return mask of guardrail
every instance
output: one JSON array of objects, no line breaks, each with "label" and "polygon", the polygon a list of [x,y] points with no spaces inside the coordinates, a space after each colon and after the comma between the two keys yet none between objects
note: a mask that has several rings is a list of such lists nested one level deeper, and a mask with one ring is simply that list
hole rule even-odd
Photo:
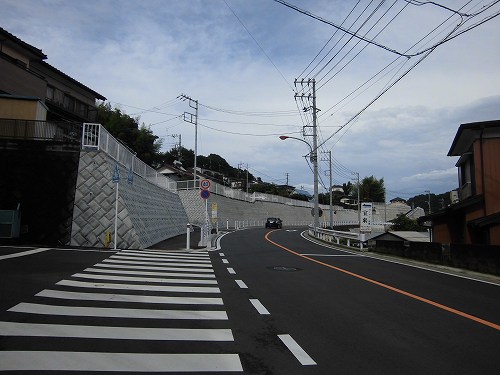
[{"label": "guardrail", "polygon": [[[208,190],[212,193],[234,199],[253,203],[257,201],[276,203],[284,204],[299,207],[314,208],[314,203],[306,201],[295,200],[290,198],[263,193],[256,193],[248,194],[244,191],[231,188],[212,181]],[[193,180],[189,180],[185,181],[177,181],[177,190],[191,190],[200,188],[200,182],[198,179],[195,184]],[[330,206],[324,205],[319,205],[323,209],[327,208]]]},{"label": "guardrail", "polygon": [[[136,157],[135,153],[122,143],[113,137],[101,124],[95,123],[84,123],[82,134],[82,149],[91,150],[100,150],[104,152],[127,169],[131,168],[132,172],[161,187],[174,192],[181,190],[195,190],[200,188],[200,180],[175,181],[158,172]],[[262,193],[256,193],[248,194],[244,191],[238,190],[213,182],[212,182],[209,189],[211,193],[234,199],[253,203],[257,201],[277,203],[299,207],[314,208],[314,203],[306,201],[295,200],[290,198]],[[326,205],[318,205],[323,209],[330,208]]]},{"label": "guardrail", "polygon": [[176,181],[170,179],[149,166],[137,157],[135,153],[126,146],[112,136],[101,124],[89,123],[84,123],[82,135],[82,149],[91,150],[100,150],[104,152],[127,169],[131,169],[133,173],[137,174],[153,184],[174,192],[177,191]]},{"label": "guardrail", "polygon": [[[338,245],[343,245],[357,249],[363,251],[363,244],[365,241],[366,234],[362,233],[350,232],[331,230],[326,229],[322,228],[314,228],[311,224],[309,227],[309,235],[320,240],[325,242],[334,243]],[[351,241],[355,245],[353,246],[351,245]]]}]

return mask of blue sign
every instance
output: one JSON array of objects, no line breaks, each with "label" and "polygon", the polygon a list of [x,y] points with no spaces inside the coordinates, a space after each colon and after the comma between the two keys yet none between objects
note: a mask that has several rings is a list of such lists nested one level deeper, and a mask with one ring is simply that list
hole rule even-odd
[{"label": "blue sign", "polygon": [[118,183],[120,179],[120,175],[118,167],[118,165],[115,165],[114,174],[113,172],[112,181],[114,183]]},{"label": "blue sign", "polygon": [[128,173],[127,180],[129,184],[132,184],[133,183],[133,179],[134,175],[132,169],[132,167],[130,167]]},{"label": "blue sign", "polygon": [[210,191],[206,190],[201,190],[200,194],[201,198],[206,199],[208,199],[210,196]]}]

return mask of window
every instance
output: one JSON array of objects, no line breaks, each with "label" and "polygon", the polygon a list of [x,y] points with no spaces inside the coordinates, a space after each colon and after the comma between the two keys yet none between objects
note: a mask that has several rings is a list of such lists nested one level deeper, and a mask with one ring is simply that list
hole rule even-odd
[{"label": "window", "polygon": [[54,99],[54,88],[51,86],[47,86],[46,94],[46,98],[49,100],[53,101]]}]

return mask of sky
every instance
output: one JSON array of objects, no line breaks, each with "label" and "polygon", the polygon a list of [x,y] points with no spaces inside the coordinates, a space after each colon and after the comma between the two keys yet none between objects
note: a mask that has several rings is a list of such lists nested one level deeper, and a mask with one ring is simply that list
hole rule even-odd
[{"label": "sky", "polygon": [[[289,0],[285,4],[271,0],[85,0],[0,0],[0,27],[46,53],[48,63],[107,98],[108,102],[151,129],[163,142],[162,151],[169,151],[180,139],[183,147],[195,150],[195,125],[183,120],[183,112],[194,113],[188,102],[177,97],[182,94],[198,101],[197,155],[219,154],[234,167],[248,168],[253,175],[267,182],[292,185],[313,192],[312,166],[306,157],[312,144],[313,80],[315,84],[319,162],[320,192],[324,192],[330,181],[330,154],[333,184],[341,184],[368,176],[384,179],[387,200],[397,197],[408,198],[427,192],[439,194],[458,188],[456,157],[446,156],[460,124],[500,118],[500,16],[500,5],[491,0],[441,0],[431,4],[413,0],[370,1],[366,0]],[[281,134],[303,140],[279,140]]]}]

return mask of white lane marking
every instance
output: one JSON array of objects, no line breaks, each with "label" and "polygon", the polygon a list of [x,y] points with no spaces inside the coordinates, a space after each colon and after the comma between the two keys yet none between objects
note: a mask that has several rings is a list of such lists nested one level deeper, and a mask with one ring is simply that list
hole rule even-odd
[{"label": "white lane marking", "polygon": [[174,292],[197,293],[220,293],[219,288],[213,287],[198,287],[176,286],[141,285],[137,284],[123,284],[82,282],[70,280],[62,280],[56,283],[58,285],[75,287],[107,289],[130,290],[152,291],[159,292]]},{"label": "white lane marking", "polygon": [[102,261],[105,263],[116,263],[121,264],[126,263],[124,264],[147,265],[165,266],[180,267],[194,267],[211,268],[212,266],[211,264],[199,263],[192,263],[188,264],[186,263],[166,262],[157,260],[153,260],[147,261],[135,260],[138,258],[133,258],[130,260],[124,260],[131,257],[122,257],[113,255],[109,258]]},{"label": "white lane marking", "polygon": [[235,270],[232,268],[227,268],[228,272],[231,274],[236,274]]},{"label": "white lane marking", "polygon": [[138,271],[131,270],[92,268],[86,268],[83,272],[96,273],[116,274],[129,275],[145,276],[164,277],[173,277],[180,278],[178,277],[210,279],[216,278],[214,274],[185,273],[165,272],[152,272],[137,270]]},{"label": "white lane marking", "polygon": [[317,364],[300,346],[290,335],[286,334],[277,335],[280,339],[287,347],[302,365],[315,365]]},{"label": "white lane marking", "polygon": [[95,326],[46,324],[0,322],[0,336],[7,336],[36,337],[60,337],[110,339],[133,340],[187,341],[234,341],[232,333],[230,329],[200,329],[178,328],[149,328],[127,327]]},{"label": "white lane marking", "polygon": [[175,253],[162,253],[150,251],[125,250],[122,250],[117,254],[130,255],[144,256],[153,257],[157,257],[177,259],[198,260],[209,260],[210,258],[208,254],[195,254],[179,253],[181,254]]},{"label": "white lane marking", "polygon": [[225,264],[229,264],[229,261],[226,259],[222,259],[222,262]]},{"label": "white lane marking", "polygon": [[140,277],[106,275],[85,273],[77,273],[72,275],[72,277],[99,280],[127,281],[138,282],[154,283],[189,284],[217,284],[217,280],[207,280],[191,279],[169,278]]},{"label": "white lane marking", "polygon": [[[402,262],[395,260],[379,258],[373,255],[365,253],[358,254],[344,249],[334,247],[334,245],[328,245],[307,237],[304,233],[306,233],[305,231],[301,233],[301,237],[308,241],[320,246],[327,248],[349,253],[355,255],[366,258],[379,261],[392,263],[400,265],[414,268],[445,275],[464,279],[497,286],[500,286],[500,283],[480,279],[469,276],[462,275],[419,265]],[[413,259],[407,259],[410,261]]]},{"label": "white lane marking", "polygon": [[10,254],[0,256],[0,260],[10,259],[13,258],[31,255],[34,254],[49,250],[52,250],[49,248],[37,248],[39,249],[35,249],[21,252]]},{"label": "white lane marking", "polygon": [[249,287],[241,280],[235,280],[239,287],[243,289],[247,289]]},{"label": "white lane marking", "polygon": [[359,257],[362,255],[356,254],[299,254],[302,255],[306,256],[325,257]]},{"label": "white lane marking", "polygon": [[118,259],[141,260],[155,262],[166,262],[187,263],[185,264],[193,263],[197,263],[204,264],[211,263],[210,259],[188,259],[157,255],[146,255],[128,254],[124,254],[120,252],[120,253],[111,256],[109,258]]},{"label": "white lane marking", "polygon": [[87,293],[51,290],[47,289],[36,294],[37,297],[41,297],[61,299],[74,300],[100,301],[111,302],[144,303],[159,304],[174,304],[197,305],[223,305],[223,301],[222,298],[203,297],[181,297],[159,296],[135,295],[118,294],[98,293]]},{"label": "white lane marking", "polygon": [[64,371],[115,372],[119,373],[134,372],[144,373],[153,372],[161,373],[168,372],[242,372],[243,370],[238,354],[169,354],[125,353],[78,352],[30,351],[0,351],[0,370],[5,371]]},{"label": "white lane marking", "polygon": [[220,252],[219,255],[221,256],[225,256],[223,252]]},{"label": "white lane marking", "polygon": [[227,320],[228,318],[225,311],[208,311],[186,310],[159,310],[137,309],[112,308],[68,306],[59,306],[29,303],[20,303],[7,311],[24,313],[50,315],[75,316],[110,317],[125,318],[154,319],[195,320]]},{"label": "white lane marking", "polygon": [[138,266],[126,264],[112,264],[112,261],[107,263],[99,263],[94,265],[94,267],[116,268],[123,269],[132,269],[165,271],[193,272],[202,273],[213,273],[213,269],[198,269],[169,267],[149,266]]},{"label": "white lane marking", "polygon": [[270,313],[263,305],[258,299],[250,299],[250,301],[252,304],[261,315],[270,315]]}]

